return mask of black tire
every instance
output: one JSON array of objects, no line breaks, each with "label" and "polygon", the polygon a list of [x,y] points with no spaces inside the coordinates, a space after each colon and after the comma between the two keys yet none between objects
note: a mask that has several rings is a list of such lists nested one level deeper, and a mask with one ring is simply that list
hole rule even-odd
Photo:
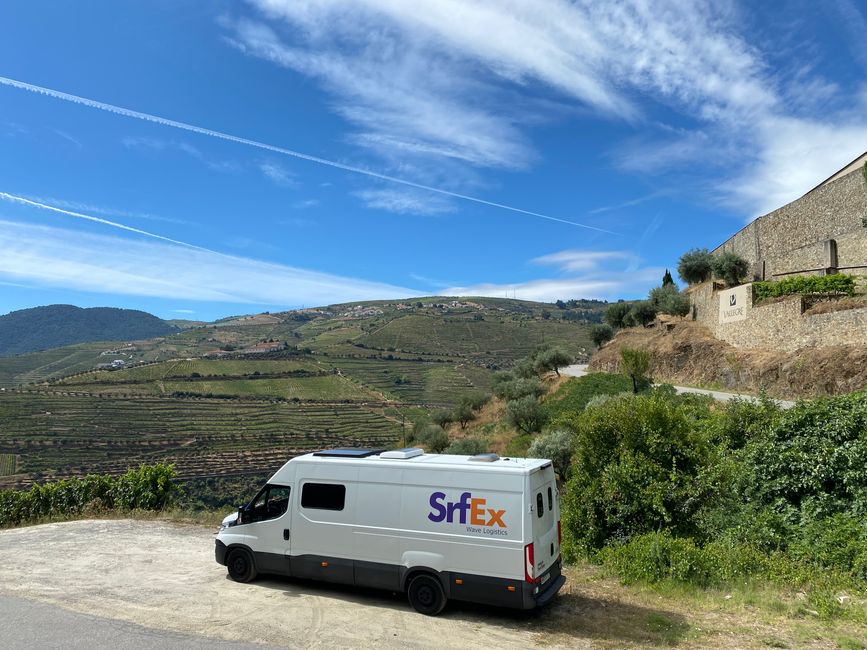
[{"label": "black tire", "polygon": [[423,574],[412,578],[407,589],[408,599],[413,608],[419,613],[430,616],[434,616],[440,613],[446,605],[447,600],[440,581],[435,577],[427,574]]},{"label": "black tire", "polygon": [[255,579],[257,575],[257,571],[252,557],[250,553],[244,549],[234,549],[229,552],[226,562],[229,577],[236,582],[245,583],[249,582]]}]

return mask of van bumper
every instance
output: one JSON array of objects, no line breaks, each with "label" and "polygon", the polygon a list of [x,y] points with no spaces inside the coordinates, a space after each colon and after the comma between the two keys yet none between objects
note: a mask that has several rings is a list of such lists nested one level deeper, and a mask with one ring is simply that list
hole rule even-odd
[{"label": "van bumper", "polygon": [[223,565],[227,564],[225,560],[227,552],[227,547],[223,542],[219,540],[215,540],[215,558],[217,563]]},{"label": "van bumper", "polygon": [[561,573],[561,560],[558,558],[557,562],[550,568],[549,576],[544,585],[539,585],[527,583],[523,583],[523,609],[531,609],[544,606],[554,598],[565,583],[567,579]]}]

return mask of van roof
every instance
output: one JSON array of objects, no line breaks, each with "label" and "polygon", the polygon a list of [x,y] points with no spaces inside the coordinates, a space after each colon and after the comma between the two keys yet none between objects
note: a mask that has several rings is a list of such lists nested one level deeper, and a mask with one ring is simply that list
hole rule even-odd
[{"label": "van roof", "polygon": [[310,462],[318,464],[333,464],[341,466],[347,465],[392,467],[399,466],[403,468],[414,467],[423,467],[427,469],[470,469],[481,472],[528,474],[551,463],[548,459],[518,458],[501,458],[485,462],[474,461],[472,456],[426,453],[410,458],[403,459],[391,458],[380,458],[379,453],[355,456],[341,455],[317,455],[317,451],[292,458],[292,462]]}]

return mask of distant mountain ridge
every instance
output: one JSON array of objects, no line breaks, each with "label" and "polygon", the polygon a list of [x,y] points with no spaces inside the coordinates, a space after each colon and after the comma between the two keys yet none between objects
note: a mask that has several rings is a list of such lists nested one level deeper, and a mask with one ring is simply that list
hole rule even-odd
[{"label": "distant mountain ridge", "polygon": [[71,305],[50,305],[14,311],[0,317],[0,356],[9,356],[80,343],[98,341],[125,341],[151,338],[176,333],[179,329],[159,318],[144,311],[104,307],[82,308]]}]

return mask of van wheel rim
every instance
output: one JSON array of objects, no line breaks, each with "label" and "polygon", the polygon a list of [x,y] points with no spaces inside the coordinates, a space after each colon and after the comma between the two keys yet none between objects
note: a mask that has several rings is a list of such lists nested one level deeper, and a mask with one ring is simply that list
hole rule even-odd
[{"label": "van wheel rim", "polygon": [[236,557],[233,563],[233,570],[236,575],[242,575],[246,570],[246,562],[242,555],[238,557]]},{"label": "van wheel rim", "polygon": [[422,586],[418,591],[417,596],[419,601],[423,606],[428,607],[432,605],[434,601],[434,595],[433,591],[430,587],[426,586]]}]

